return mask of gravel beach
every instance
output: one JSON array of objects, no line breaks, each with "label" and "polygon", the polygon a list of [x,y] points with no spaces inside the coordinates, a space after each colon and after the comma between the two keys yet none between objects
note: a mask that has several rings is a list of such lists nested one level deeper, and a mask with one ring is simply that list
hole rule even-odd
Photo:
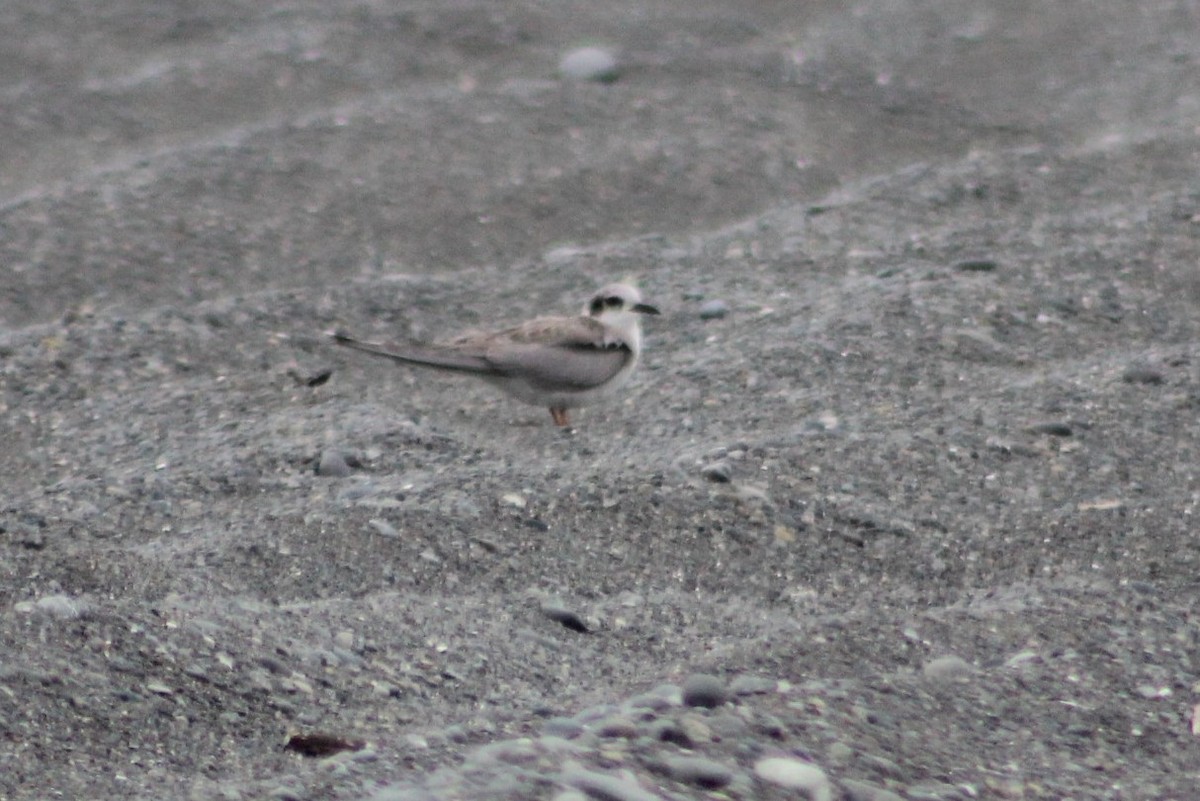
[{"label": "gravel beach", "polygon": [[[0,4],[0,749],[0,801],[86,798],[317,801],[804,799],[815,801],[1200,798],[1200,6],[1193,2],[633,2],[116,2]],[[430,341],[544,314],[573,314],[599,285],[632,280],[663,315],[646,319],[643,363],[619,399],[575,412],[570,430],[480,382],[396,366],[335,347],[326,332],[341,327],[367,339]]]}]

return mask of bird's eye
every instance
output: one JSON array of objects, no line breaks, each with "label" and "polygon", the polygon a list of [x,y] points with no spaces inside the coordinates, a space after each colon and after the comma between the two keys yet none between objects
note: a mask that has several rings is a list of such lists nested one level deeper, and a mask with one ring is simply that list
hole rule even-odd
[{"label": "bird's eye", "polygon": [[610,308],[620,307],[623,303],[621,298],[616,296],[610,296],[604,299],[604,305]]},{"label": "bird's eye", "polygon": [[604,299],[597,297],[590,302],[590,310],[593,315],[600,313],[604,306]]}]

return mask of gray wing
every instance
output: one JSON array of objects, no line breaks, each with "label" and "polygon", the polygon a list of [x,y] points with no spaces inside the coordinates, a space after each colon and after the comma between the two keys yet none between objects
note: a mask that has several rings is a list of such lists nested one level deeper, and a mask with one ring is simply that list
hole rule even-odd
[{"label": "gray wing", "polygon": [[482,376],[518,378],[541,390],[582,390],[602,385],[623,369],[634,356],[629,347],[600,322],[588,317],[566,318],[538,318],[501,332],[463,336],[443,346],[393,346],[360,341],[342,332],[333,332],[333,339],[344,346],[402,363]]},{"label": "gray wing", "polygon": [[521,378],[536,388],[546,390],[582,390],[602,385],[622,370],[634,356],[631,350],[623,345],[618,347],[599,345],[594,343],[542,344],[510,343],[492,350],[486,357],[498,374]]},{"label": "gray wing", "polygon": [[520,377],[539,390],[582,390],[602,385],[623,369],[635,357],[628,346],[607,327],[593,318],[581,316],[539,318],[503,332],[501,336],[492,338],[481,355],[502,374]]}]

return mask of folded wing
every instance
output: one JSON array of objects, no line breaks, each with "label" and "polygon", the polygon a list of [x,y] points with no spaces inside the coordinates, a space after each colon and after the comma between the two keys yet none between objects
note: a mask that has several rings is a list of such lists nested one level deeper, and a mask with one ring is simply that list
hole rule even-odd
[{"label": "folded wing", "polygon": [[623,369],[634,356],[629,347],[608,328],[593,318],[580,316],[535,319],[492,338],[485,349],[484,358],[503,374],[520,377],[533,386],[546,390],[582,390],[602,385]]},{"label": "folded wing", "polygon": [[551,391],[588,389],[604,384],[625,367],[634,356],[629,347],[600,322],[588,317],[537,318],[515,328],[491,334],[477,334],[461,337],[443,346],[410,345],[396,346],[362,341],[341,332],[332,333],[336,342],[347,347],[402,363],[486,377],[519,378],[537,389]]}]

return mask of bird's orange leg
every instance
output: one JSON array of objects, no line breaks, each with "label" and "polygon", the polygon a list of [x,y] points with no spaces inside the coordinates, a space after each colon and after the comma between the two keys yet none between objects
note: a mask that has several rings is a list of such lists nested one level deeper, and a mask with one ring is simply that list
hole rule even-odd
[{"label": "bird's orange leg", "polygon": [[561,427],[568,426],[570,423],[568,410],[564,408],[559,408],[551,407],[549,410],[555,424]]}]

